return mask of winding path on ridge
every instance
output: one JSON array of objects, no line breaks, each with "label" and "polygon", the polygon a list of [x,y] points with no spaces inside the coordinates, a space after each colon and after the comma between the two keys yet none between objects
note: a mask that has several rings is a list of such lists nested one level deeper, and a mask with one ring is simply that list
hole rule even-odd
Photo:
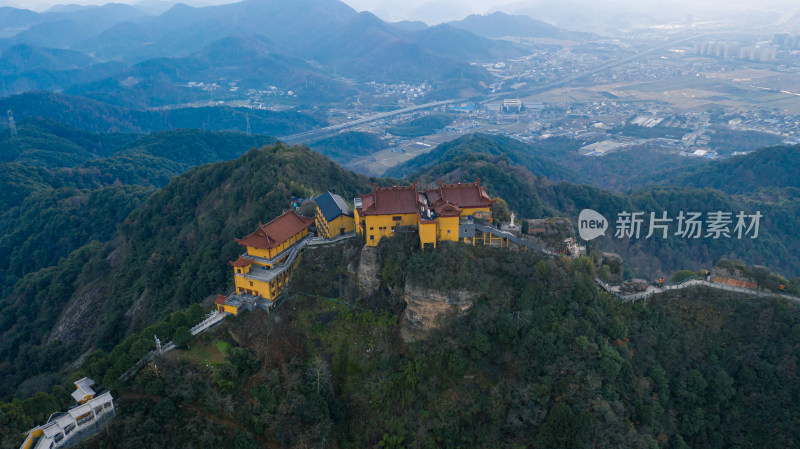
[{"label": "winding path on ridge", "polygon": [[616,296],[623,301],[631,301],[649,298],[655,295],[672,291],[696,287],[707,287],[752,296],[763,298],[780,297],[800,304],[800,297],[786,294],[768,291],[751,289],[723,284],[701,279],[692,278],[678,284],[666,285],[662,287],[651,285],[643,292],[628,294],[623,294],[620,290],[619,286],[613,286],[595,277],[595,283],[607,292]]}]

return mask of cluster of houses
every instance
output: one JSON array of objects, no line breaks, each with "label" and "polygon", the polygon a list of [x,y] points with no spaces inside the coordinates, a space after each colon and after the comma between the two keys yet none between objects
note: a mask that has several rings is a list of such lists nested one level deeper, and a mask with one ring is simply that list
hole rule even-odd
[{"label": "cluster of houses", "polygon": [[459,241],[475,244],[475,231],[468,232],[466,224],[474,218],[488,218],[491,214],[490,209],[494,201],[486,193],[478,180],[473,183],[444,184],[440,181],[436,189],[418,189],[416,183],[406,187],[379,187],[373,184],[373,192],[355,199],[355,228],[357,233],[364,236],[367,246],[376,246],[382,238],[393,236],[399,227],[410,226],[418,229],[421,247],[431,246],[435,248],[437,243],[443,241]]},{"label": "cluster of houses", "polygon": [[445,184],[441,182],[434,189],[418,189],[417,185],[384,187],[373,186],[373,192],[354,199],[354,209],[339,195],[327,192],[315,198],[316,209],[315,218],[302,217],[294,210],[288,211],[266,224],[261,224],[250,234],[236,241],[244,248],[244,252],[230,264],[233,270],[235,290],[230,296],[219,295],[214,302],[218,310],[234,314],[260,306],[267,308],[282,293],[299,261],[302,250],[309,242],[309,227],[315,225],[318,238],[328,242],[354,233],[364,237],[367,246],[377,246],[382,238],[391,238],[401,227],[418,229],[421,248],[436,247],[438,241],[452,241],[469,243],[496,244],[498,239],[476,232],[472,220],[490,218],[492,201],[478,180],[472,183]]}]

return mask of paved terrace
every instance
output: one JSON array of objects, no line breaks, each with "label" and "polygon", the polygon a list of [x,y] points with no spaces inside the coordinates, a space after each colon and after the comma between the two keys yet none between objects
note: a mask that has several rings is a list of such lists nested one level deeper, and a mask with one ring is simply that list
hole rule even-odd
[{"label": "paved terrace", "polygon": [[531,240],[522,238],[512,233],[505,231],[496,228],[475,223],[475,228],[481,232],[490,234],[500,238],[507,239],[519,246],[523,247],[552,256],[558,256],[558,254],[552,251],[546,249],[537,243]]},{"label": "paved terrace", "polygon": [[[288,249],[272,259],[260,258],[243,253],[242,256],[263,263],[268,263],[274,266],[272,269],[265,270],[259,269],[251,269],[250,273],[246,274],[236,274],[244,277],[266,282],[270,282],[287,269],[292,266],[300,252],[305,246],[319,246],[337,243],[354,237],[354,233],[350,232],[336,237],[332,239],[325,239],[321,237],[307,237],[297,242]],[[280,260],[284,260],[281,262],[276,262]]]},{"label": "paved terrace", "polygon": [[252,279],[267,282],[271,282],[278,276],[291,267],[297,258],[300,252],[309,242],[310,238],[306,237],[293,245],[288,249],[288,256],[280,255],[272,260],[276,260],[286,258],[281,262],[274,264],[272,269],[265,270],[256,268],[251,268],[250,272],[246,274],[236,274],[236,276],[241,276],[247,279]]}]

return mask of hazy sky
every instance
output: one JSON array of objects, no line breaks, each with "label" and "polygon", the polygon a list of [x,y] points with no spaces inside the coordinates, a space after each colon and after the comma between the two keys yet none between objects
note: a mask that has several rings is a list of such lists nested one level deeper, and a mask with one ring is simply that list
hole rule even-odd
[{"label": "hazy sky", "polygon": [[[342,0],[358,11],[368,10],[387,21],[410,20],[422,20],[430,24],[435,24],[443,21],[460,19],[470,14],[480,14],[500,10],[511,13],[526,13],[533,16],[540,15],[546,20],[548,11],[553,8],[548,5],[586,5],[587,8],[575,7],[576,13],[585,13],[592,10],[601,11],[605,9],[629,12],[660,13],[701,14],[747,9],[758,11],[768,10],[781,12],[796,11],[800,8],[800,1],[796,0]],[[131,4],[143,2],[156,7],[174,2],[161,0],[0,0],[0,4],[42,11],[56,4],[72,3],[77,4],[100,4],[112,1]],[[182,0],[183,3],[198,6],[210,4],[232,3],[237,0]]]}]

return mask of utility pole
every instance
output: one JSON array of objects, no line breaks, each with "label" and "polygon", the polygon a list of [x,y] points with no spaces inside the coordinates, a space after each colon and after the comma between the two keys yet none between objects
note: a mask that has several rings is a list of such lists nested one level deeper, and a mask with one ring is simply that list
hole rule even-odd
[{"label": "utility pole", "polygon": [[251,130],[249,118],[249,113],[246,113],[246,133],[248,136],[251,135]]}]

